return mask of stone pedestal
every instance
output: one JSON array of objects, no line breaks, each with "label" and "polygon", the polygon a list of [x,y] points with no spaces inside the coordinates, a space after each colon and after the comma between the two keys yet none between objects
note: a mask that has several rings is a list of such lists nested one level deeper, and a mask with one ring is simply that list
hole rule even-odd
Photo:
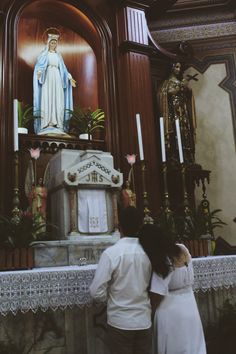
[{"label": "stone pedestal", "polygon": [[103,251],[108,247],[112,245],[119,240],[120,236],[119,232],[117,231],[110,235],[104,236],[77,236],[75,240],[64,240],[41,242],[34,242],[34,249],[35,267],[43,267],[75,265],[93,264],[97,264]]},{"label": "stone pedestal", "polygon": [[118,229],[117,200],[117,195],[123,182],[123,177],[121,173],[113,168],[113,158],[111,153],[94,150],[88,150],[85,151],[65,149],[60,151],[50,160],[46,170],[46,175],[45,182],[48,194],[50,209],[50,221],[58,227],[57,237],[58,241],[52,241],[35,244],[35,264],[37,267],[71,265],[80,264],[82,258],[86,258],[87,263],[97,263],[103,250],[117,241],[120,236]]}]

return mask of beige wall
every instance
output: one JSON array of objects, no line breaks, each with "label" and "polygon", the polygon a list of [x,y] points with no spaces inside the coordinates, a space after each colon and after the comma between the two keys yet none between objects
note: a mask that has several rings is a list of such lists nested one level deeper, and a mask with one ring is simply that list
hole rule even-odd
[{"label": "beige wall", "polygon": [[[192,80],[189,84],[192,88],[195,98],[196,105],[197,125],[196,162],[202,165],[203,169],[211,170],[210,183],[207,187],[207,195],[211,205],[211,210],[218,209],[223,209],[219,215],[228,225],[221,229],[217,228],[214,235],[222,237],[232,245],[236,245],[236,223],[232,222],[236,215],[236,157],[230,102],[228,93],[219,86],[220,82],[226,77],[226,69],[225,64],[213,64],[203,74],[198,73],[198,82]],[[201,200],[201,188],[197,188],[196,195],[197,200]],[[189,68],[186,73],[194,74],[198,71],[194,68]]]}]

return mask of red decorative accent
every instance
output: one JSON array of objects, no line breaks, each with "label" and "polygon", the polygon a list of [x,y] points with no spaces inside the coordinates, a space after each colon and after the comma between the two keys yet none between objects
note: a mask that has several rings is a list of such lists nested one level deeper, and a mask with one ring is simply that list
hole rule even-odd
[{"label": "red decorative accent", "polygon": [[33,248],[28,247],[30,248],[26,248],[4,249],[0,249],[0,270],[2,271],[9,270],[30,269],[34,267],[34,252]]},{"label": "red decorative accent", "polygon": [[197,239],[195,240],[184,240],[183,243],[188,249],[192,257],[197,257],[208,256],[209,254],[209,252],[208,243],[212,241],[205,239]]}]

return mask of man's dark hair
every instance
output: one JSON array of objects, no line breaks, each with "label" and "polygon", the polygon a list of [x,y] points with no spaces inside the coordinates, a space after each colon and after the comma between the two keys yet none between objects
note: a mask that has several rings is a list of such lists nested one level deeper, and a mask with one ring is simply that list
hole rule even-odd
[{"label": "man's dark hair", "polygon": [[120,225],[124,236],[131,237],[137,237],[137,234],[142,224],[143,220],[142,221],[142,216],[138,209],[132,206],[130,206],[121,211],[120,216]]}]

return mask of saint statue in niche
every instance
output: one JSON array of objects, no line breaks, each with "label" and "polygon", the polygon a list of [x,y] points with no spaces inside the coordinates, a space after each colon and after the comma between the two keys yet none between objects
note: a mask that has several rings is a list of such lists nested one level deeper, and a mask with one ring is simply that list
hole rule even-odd
[{"label": "saint statue in niche", "polygon": [[165,140],[168,159],[178,160],[178,150],[175,124],[175,120],[179,118],[184,157],[184,161],[191,164],[195,162],[195,144],[196,126],[195,105],[192,91],[188,86],[188,81],[183,78],[183,72],[182,63],[178,62],[173,63],[171,72],[169,76],[162,84],[158,93],[158,98],[160,114],[164,118]]},{"label": "saint statue in niche", "polygon": [[33,216],[37,217],[37,223],[40,224],[44,224],[46,221],[46,214],[47,194],[47,190],[44,185],[43,183],[43,179],[44,178],[40,177],[37,182],[37,184],[33,185],[28,195],[30,210],[31,211]]},{"label": "saint statue in niche", "polygon": [[47,31],[47,42],[45,48],[38,57],[35,65],[33,77],[33,102],[34,112],[40,113],[41,118],[35,119],[34,128],[36,134],[55,135],[53,134],[65,135],[67,128],[66,124],[69,118],[68,109],[73,110],[73,102],[72,87],[76,87],[76,83],[67,69],[64,62],[61,54],[57,50],[58,41],[60,36],[59,32],[56,28],[57,34],[51,31],[55,32],[55,28],[49,28]]},{"label": "saint statue in niche", "polygon": [[135,191],[134,172],[134,165],[136,161],[136,155],[134,154],[128,154],[124,157],[126,157],[127,161],[130,165],[130,170],[128,175],[128,179],[125,182],[122,189],[121,194],[121,202],[122,208],[125,208],[129,206],[133,206],[136,207],[136,195]]},{"label": "saint statue in niche", "polygon": [[[47,198],[47,189],[44,182],[45,182],[46,170],[43,177],[36,178],[36,166],[37,165],[33,166],[33,157],[29,161],[26,173],[25,184],[25,193],[27,197],[29,205],[28,211],[31,212],[35,220],[38,225],[46,223],[46,219],[47,215],[46,216]],[[36,165],[36,160],[34,160],[34,161]]]},{"label": "saint statue in niche", "polygon": [[129,207],[127,206],[132,206],[136,207],[136,195],[131,188],[131,182],[129,179],[125,181],[125,183],[124,187],[121,192],[122,206],[124,208]]}]

